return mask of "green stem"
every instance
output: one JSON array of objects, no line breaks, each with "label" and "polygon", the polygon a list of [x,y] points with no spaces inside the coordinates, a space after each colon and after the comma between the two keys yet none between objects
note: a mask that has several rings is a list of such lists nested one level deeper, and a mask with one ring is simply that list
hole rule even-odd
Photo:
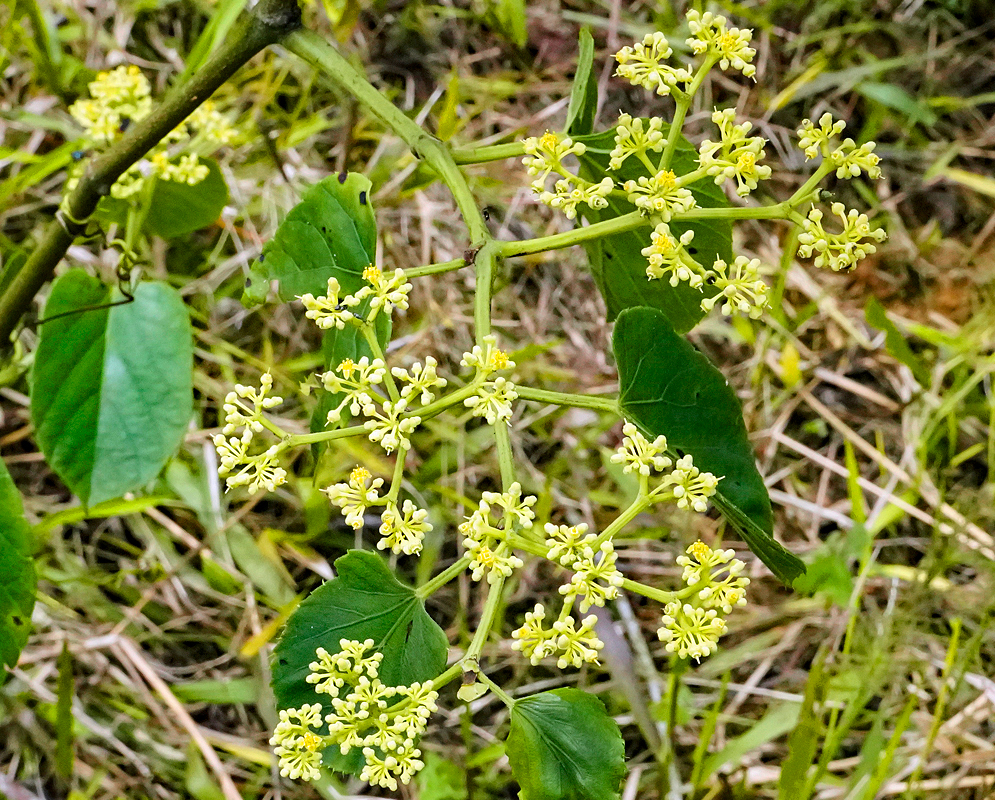
[{"label": "green stem", "polygon": [[826,157],[818,168],[800,188],[783,204],[789,207],[793,207],[809,200],[811,195],[817,186],[829,173],[833,172],[836,168]]},{"label": "green stem", "polygon": [[90,164],[74,189],[62,202],[62,211],[47,227],[38,246],[15,274],[7,276],[6,286],[0,298],[0,347],[6,344],[23,314],[36,294],[52,276],[56,267],[76,238],[84,232],[87,220],[120,176],[131,167],[206,100],[244,64],[264,48],[281,40],[301,25],[301,15],[297,0],[261,0],[241,21],[214,56],[187,81],[171,89],[156,108],[147,116],[135,123],[117,143]]},{"label": "green stem", "polygon": [[790,212],[790,207],[786,201],[771,206],[713,208],[697,207],[685,212],[675,213],[672,218],[676,222],[701,219],[787,219]]},{"label": "green stem", "polygon": [[341,89],[353,97],[406,143],[417,157],[426,161],[450,190],[468,228],[472,243],[484,243],[489,237],[486,223],[447,145],[430,134],[396,107],[377,89],[344,57],[318,33],[302,29],[289,35],[284,43],[288,50],[320,70]]},{"label": "green stem", "polygon": [[443,586],[466,570],[472,560],[471,556],[465,555],[455,562],[449,567],[416,589],[415,593],[418,598],[424,600],[440,589]]},{"label": "green stem", "polygon": [[614,234],[637,229],[652,224],[640,211],[634,211],[627,214],[583,227],[579,227],[565,232],[529,240],[498,243],[500,253],[506,258],[531,254],[568,247]]},{"label": "green stem", "polygon": [[513,708],[516,701],[487,676],[483,671],[478,669],[476,674],[480,681],[489,687],[489,688],[504,704],[509,710]]},{"label": "green stem", "polygon": [[314,433],[285,436],[284,441],[285,446],[290,447],[313,444],[367,434],[367,432],[364,426],[358,425],[328,431],[319,431]]},{"label": "green stem", "polygon": [[451,407],[476,394],[481,382],[476,379],[469,384],[455,391],[443,396],[429,405],[417,410],[416,415],[420,417],[423,421],[429,418],[436,416]]},{"label": "green stem", "polygon": [[675,113],[671,123],[667,141],[659,165],[659,172],[670,168],[674,152],[682,130],[686,114],[696,93],[708,72],[718,59],[715,55],[710,55],[701,63],[686,92],[675,98],[676,104]]},{"label": "green stem", "polygon": [[364,322],[359,327],[361,333],[374,356],[375,359],[379,359],[385,364],[385,370],[384,379],[388,394],[392,403],[396,405],[400,400],[400,395],[384,353],[377,338],[375,330],[372,324]]},{"label": "green stem", "polygon": [[465,259],[461,258],[449,261],[436,263],[404,270],[406,279],[410,279],[453,271],[463,268],[467,265]]},{"label": "green stem", "polygon": [[628,590],[654,600],[664,605],[673,601],[679,599],[680,593],[663,591],[632,580],[627,578],[623,580],[622,587]]},{"label": "green stem", "polygon": [[502,253],[500,243],[490,238],[487,232],[487,241],[476,251],[475,258],[476,282],[474,311],[475,333],[476,344],[484,348],[483,339],[491,332],[491,307],[493,276],[498,255]]},{"label": "green stem", "polygon": [[581,408],[613,413],[621,416],[616,399],[571,393],[566,393],[521,386],[516,384],[515,389],[520,399],[530,400],[545,403],[562,406]]},{"label": "green stem", "polygon": [[404,466],[408,449],[399,446],[396,455],[394,470],[392,476],[390,488],[385,498],[386,503],[396,505],[402,484],[403,478]]},{"label": "green stem", "polygon": [[457,677],[462,675],[464,671],[462,659],[449,667],[442,673],[433,680],[433,689],[437,690],[444,686]]},{"label": "green stem", "polygon": [[499,466],[503,486],[506,492],[509,486],[515,482],[515,474],[512,448],[510,438],[510,424],[499,421],[493,427],[495,437]]},{"label": "green stem", "polygon": [[452,150],[452,157],[456,164],[480,164],[508,158],[519,158],[525,155],[524,147],[522,141],[502,144],[476,147],[459,148]]},{"label": "green stem", "polygon": [[463,663],[479,657],[494,622],[494,618],[501,599],[506,578],[500,577],[496,583],[490,585],[484,608],[476,631],[463,659]]},{"label": "green stem", "polygon": [[613,536],[619,532],[631,521],[650,505],[650,503],[647,497],[638,497],[633,503],[616,517],[599,535],[595,541],[595,547],[600,546],[604,542],[610,540]]}]

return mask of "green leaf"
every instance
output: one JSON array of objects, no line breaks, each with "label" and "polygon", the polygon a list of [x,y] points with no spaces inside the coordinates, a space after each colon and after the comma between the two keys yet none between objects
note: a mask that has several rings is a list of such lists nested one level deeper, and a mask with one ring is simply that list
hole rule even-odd
[{"label": "green leaf", "polygon": [[[4,462],[0,459],[0,664],[14,666],[28,638],[31,627],[31,616],[35,601],[36,576],[32,553],[31,531],[24,516],[21,497],[10,475]],[[5,678],[6,672],[0,669],[0,684]]]},{"label": "green leaf", "polygon": [[598,698],[574,688],[564,688],[536,694],[516,701],[511,712],[511,725],[506,748],[513,775],[521,787],[521,800],[610,800],[617,797],[624,772],[624,744],[618,727]]},{"label": "green leaf", "polygon": [[188,314],[178,292],[163,283],[149,282],[138,285],[133,301],[107,308],[91,308],[124,299],[119,293],[79,270],[71,270],[55,281],[44,312],[49,321],[40,327],[40,340],[31,377],[31,414],[40,448],[51,466],[87,506],[114,499],[153,480],[181,443],[192,413],[192,334]]},{"label": "green leaf", "polygon": [[[152,195],[149,212],[144,222],[144,232],[167,238],[175,238],[213,224],[219,217],[229,197],[227,185],[216,161],[208,158],[202,158],[201,162],[207,166],[209,171],[205,179],[194,185],[173,181],[157,180]],[[94,216],[105,223],[126,224],[129,207],[129,201],[107,196],[101,199]]]},{"label": "green leaf", "polygon": [[252,267],[243,298],[247,305],[266,301],[272,280],[277,282],[277,297],[284,302],[306,293],[324,295],[329,277],[336,277],[345,294],[353,294],[363,285],[362,272],[375,260],[376,224],[370,198],[371,183],[364,175],[342,173],[325,178],[307,191],[300,203],[291,210]]},{"label": "green leaf", "polygon": [[651,436],[666,435],[671,450],[692,455],[696,467],[722,478],[713,500],[725,517],[737,528],[754,553],[786,584],[805,571],[803,563],[773,539],[773,516],[766,488],[756,466],[738,400],[721,373],[674,329],[663,312],[649,308],[630,308],[618,316],[612,343],[618,367],[620,386],[620,406],[625,417]]},{"label": "green leaf", "polygon": [[930,373],[928,369],[912,350],[904,336],[887,316],[886,311],[876,298],[871,296],[865,307],[865,317],[868,324],[886,333],[885,344],[888,353],[911,370],[915,378],[922,386],[926,387],[930,386]]},{"label": "green leaf", "polygon": [[[651,244],[651,227],[638,229],[603,238],[585,245],[593,276],[606,302],[609,321],[626,308],[644,306],[662,310],[678,333],[688,332],[705,315],[700,306],[701,300],[715,292],[708,286],[704,292],[691,288],[685,281],[672,288],[667,280],[649,280],[646,275],[647,259],[640,252]],[[730,220],[706,220],[692,223],[670,223],[671,232],[678,237],[689,229],[695,232],[688,250],[707,269],[719,258],[732,263],[732,228]],[[589,180],[600,181],[607,173],[615,132],[614,128],[601,133],[574,137],[588,146],[585,154],[579,157],[581,167],[580,176]],[[707,177],[688,186],[699,206],[721,208],[729,205],[722,187]],[[674,153],[671,168],[679,176],[697,169],[697,150],[681,135]],[[592,223],[632,212],[636,208],[626,200],[609,197],[608,208],[598,211],[583,207],[582,215]],[[629,157],[619,171],[610,173],[618,184],[649,174],[636,157]]]},{"label": "green leaf", "polygon": [[593,65],[595,47],[593,38],[588,27],[581,27],[579,38],[579,51],[565,127],[567,134],[574,137],[592,133],[598,103],[597,84],[597,76],[594,72]]},{"label": "green leaf", "polygon": [[228,187],[216,161],[204,158],[200,161],[207,166],[209,171],[207,177],[194,185],[173,181],[157,180],[152,196],[150,211],[145,223],[145,231],[166,238],[175,238],[216,223],[229,197]]},{"label": "green leaf", "polygon": [[[410,588],[397,580],[380,557],[371,552],[354,550],[335,561],[337,577],[319,587],[292,613],[273,655],[272,684],[278,709],[298,708],[306,703],[328,703],[328,697],[316,693],[306,679],[317,648],[324,647],[330,652],[338,652],[340,639],[363,641],[373,639],[377,651],[384,653],[378,677],[386,684],[394,686],[426,681],[437,677],[446,666],[448,642],[443,630],[428,616],[423,603]],[[336,748],[327,748],[324,754],[324,763],[339,771],[357,772],[364,761],[358,750],[340,758]]]}]

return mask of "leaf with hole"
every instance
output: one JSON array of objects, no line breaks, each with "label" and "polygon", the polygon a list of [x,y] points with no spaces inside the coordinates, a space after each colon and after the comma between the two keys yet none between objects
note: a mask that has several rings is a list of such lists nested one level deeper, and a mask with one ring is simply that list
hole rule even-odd
[{"label": "leaf with hole", "polygon": [[738,529],[752,550],[786,585],[805,571],[802,562],[773,539],[773,514],[764,482],[758,471],[738,400],[722,374],[676,331],[662,311],[649,308],[630,308],[618,316],[613,337],[613,347],[618,367],[620,387],[620,406],[625,417],[651,437],[665,435],[672,452],[691,455],[696,466],[721,478],[714,502],[729,522]]},{"label": "leaf with hole", "polygon": [[[593,276],[606,303],[610,321],[626,308],[644,306],[662,310],[678,333],[687,332],[705,316],[700,306],[702,299],[715,292],[707,286],[704,293],[683,282],[672,288],[668,280],[649,280],[646,275],[647,259],[640,252],[651,244],[651,227],[646,227],[601,238],[585,245]],[[615,128],[597,134],[574,137],[586,145],[587,151],[580,157],[580,177],[597,182],[610,173],[618,186],[648,173],[636,157],[629,157],[618,171],[609,173],[610,152],[614,147]],[[706,268],[710,268],[716,259],[732,262],[732,228],[730,220],[705,220],[691,223],[671,222],[670,232],[678,237],[688,230],[694,230],[694,238],[688,248],[689,253]],[[715,184],[709,177],[688,185],[699,207],[723,208],[729,205],[722,187]],[[697,169],[697,150],[681,135],[670,167],[679,177]],[[590,222],[602,221],[632,212],[636,207],[624,199],[609,196],[607,208],[599,211],[582,206],[582,215]],[[663,134],[669,133],[665,124]]]},{"label": "leaf with hole", "polygon": [[324,179],[310,188],[301,201],[288,214],[251,268],[243,299],[246,304],[257,304],[266,301],[272,283],[276,282],[276,294],[279,300],[286,302],[306,293],[318,296],[325,294],[329,277],[337,278],[343,295],[354,293],[365,284],[361,273],[375,260],[376,224],[370,197],[372,185],[366,177],[355,173],[342,173]]},{"label": "leaf with hole", "polygon": [[598,698],[575,688],[561,688],[516,700],[511,712],[511,725],[506,748],[513,775],[521,786],[521,800],[610,800],[617,797],[624,772],[624,745],[619,728]]},{"label": "leaf with hole", "polygon": [[14,666],[28,638],[31,627],[31,616],[35,601],[36,577],[34,562],[32,556],[32,537],[30,528],[23,512],[22,500],[4,462],[0,459],[0,684],[5,680],[6,673],[1,665]]},{"label": "leaf with hole", "polygon": [[131,302],[82,270],[71,270],[55,281],[48,299],[31,377],[31,415],[39,445],[48,462],[73,492],[88,506],[114,499],[153,480],[180,445],[192,414],[192,333],[187,311],[177,291],[162,282],[139,283]]}]

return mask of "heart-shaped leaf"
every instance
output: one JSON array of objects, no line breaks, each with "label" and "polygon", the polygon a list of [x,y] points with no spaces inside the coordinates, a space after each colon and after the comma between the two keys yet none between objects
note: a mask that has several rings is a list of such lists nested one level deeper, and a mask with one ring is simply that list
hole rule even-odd
[{"label": "heart-shaped leaf", "polygon": [[305,703],[321,702],[321,697],[305,679],[318,646],[337,653],[340,640],[374,641],[376,650],[384,654],[378,676],[387,685],[407,685],[435,678],[445,668],[448,643],[445,634],[426,612],[423,603],[411,588],[398,581],[378,555],[367,551],[353,550],[335,561],[337,577],[325,583],[309,595],[291,615],[274,653],[272,684],[279,708],[298,708]]},{"label": "heart-shaped leaf", "polygon": [[628,309],[619,315],[614,331],[613,346],[619,372],[621,409],[625,417],[651,436],[666,435],[670,450],[691,455],[696,466],[721,478],[714,502],[726,518],[737,528],[754,553],[786,584],[805,571],[803,563],[773,539],[773,514],[766,487],[756,467],[739,402],[722,374],[672,327],[663,311],[644,307]]},{"label": "heart-shaped leaf", "polygon": [[530,696],[516,701],[511,711],[511,725],[506,748],[513,775],[521,786],[521,800],[611,800],[618,797],[624,770],[624,745],[619,728],[596,697],[574,688],[563,688]]},{"label": "heart-shaped leaf", "polygon": [[31,378],[31,414],[40,448],[54,470],[85,505],[95,505],[141,487],[156,476],[181,443],[192,413],[192,333],[187,311],[179,294],[165,283],[149,282],[138,285],[132,301],[108,307],[127,298],[81,270],[71,270],[55,281],[45,309],[46,322],[40,327],[40,339]]},{"label": "heart-shaped leaf", "polygon": [[337,279],[344,294],[352,294],[363,285],[362,272],[374,261],[376,241],[376,222],[370,199],[371,182],[364,176],[353,173],[342,173],[324,179],[310,188],[279,226],[274,236],[264,247],[259,259],[252,266],[243,299],[248,305],[266,301],[272,281],[277,281],[277,297],[283,302],[306,293],[324,296],[330,276]]}]

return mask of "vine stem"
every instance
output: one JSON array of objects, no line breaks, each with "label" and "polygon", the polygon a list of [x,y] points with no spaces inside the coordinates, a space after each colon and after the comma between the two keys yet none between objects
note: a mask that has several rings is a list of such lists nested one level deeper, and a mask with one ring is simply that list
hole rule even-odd
[{"label": "vine stem", "polygon": [[465,555],[442,572],[427,581],[415,590],[416,596],[420,599],[425,600],[440,588],[466,570],[472,559],[469,555]]},{"label": "vine stem", "polygon": [[560,233],[528,240],[497,243],[503,257],[512,257],[533,254],[546,251],[565,248],[614,234],[633,230],[651,225],[650,220],[639,211],[634,211],[624,215]]},{"label": "vine stem", "polygon": [[132,125],[117,143],[88,166],[74,189],[64,200],[60,210],[44,232],[40,243],[20,268],[11,276],[0,298],[0,346],[6,346],[17,324],[39,290],[53,275],[56,267],[75,240],[85,231],[86,223],[103,197],[107,196],[116,180],[205,101],[243,65],[264,48],[281,40],[301,25],[301,13],[297,0],[261,0],[241,21],[211,58],[185,82],[173,88],[150,114]]},{"label": "vine stem", "polygon": [[523,142],[513,142],[503,144],[466,148],[453,149],[452,155],[456,164],[481,164],[508,158],[521,157],[525,154]]},{"label": "vine stem", "polygon": [[530,400],[555,405],[588,409],[615,413],[621,416],[618,406],[618,402],[614,399],[573,393],[566,393],[521,386],[516,384],[515,389],[520,399]]}]

